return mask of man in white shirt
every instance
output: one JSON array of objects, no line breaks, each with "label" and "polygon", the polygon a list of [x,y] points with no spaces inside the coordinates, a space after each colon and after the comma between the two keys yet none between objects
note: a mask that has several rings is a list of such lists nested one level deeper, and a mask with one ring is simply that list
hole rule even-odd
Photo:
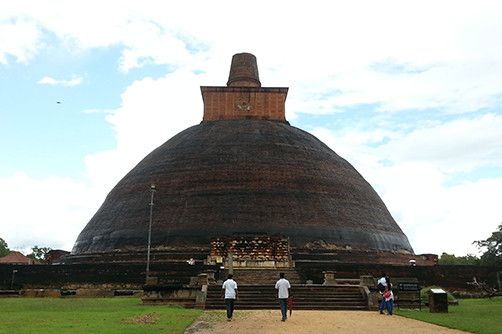
[{"label": "man in white shirt", "polygon": [[289,290],[291,286],[289,282],[285,277],[284,273],[280,273],[280,279],[276,282],[275,287],[278,291],[278,297],[280,305],[282,317],[281,321],[285,321],[287,318],[287,303],[289,295]]},{"label": "man in white shirt", "polygon": [[229,273],[227,280],[223,283],[222,288],[222,297],[224,298],[226,306],[227,314],[227,321],[231,321],[233,314],[235,298],[236,299],[238,295],[237,287],[237,283],[233,280],[233,275]]},{"label": "man in white shirt", "polygon": [[381,277],[377,282],[377,286],[379,291],[382,296],[382,300],[379,306],[379,308],[380,314],[384,314],[383,310],[385,307],[385,299],[383,298],[383,294],[387,287],[390,281],[388,277],[385,273],[382,273]]}]

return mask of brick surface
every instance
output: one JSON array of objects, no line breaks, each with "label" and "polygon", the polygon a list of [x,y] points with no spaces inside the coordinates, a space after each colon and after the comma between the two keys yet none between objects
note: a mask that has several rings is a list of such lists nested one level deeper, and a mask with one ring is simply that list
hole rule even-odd
[{"label": "brick surface", "polygon": [[204,103],[204,112],[203,121],[227,120],[240,119],[261,119],[281,121],[286,121],[285,114],[285,104],[288,88],[270,88],[248,87],[201,87],[202,95]]}]

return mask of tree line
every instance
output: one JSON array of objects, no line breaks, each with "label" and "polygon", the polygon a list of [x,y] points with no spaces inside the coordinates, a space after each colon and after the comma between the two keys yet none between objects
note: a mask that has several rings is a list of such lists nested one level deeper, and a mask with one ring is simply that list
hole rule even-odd
[{"label": "tree line", "polygon": [[480,257],[470,254],[463,256],[457,256],[443,252],[439,259],[439,264],[448,265],[477,265],[498,266],[502,266],[502,222],[498,227],[496,231],[492,232],[491,236],[484,240],[473,241],[473,244],[482,252]]},{"label": "tree line", "polygon": [[[27,255],[25,255],[29,258],[43,262],[47,260],[47,256],[48,254],[52,249],[49,247],[40,247],[36,245],[30,249],[33,251]],[[4,257],[10,253],[10,250],[7,243],[4,239],[0,238],[0,257]]]}]

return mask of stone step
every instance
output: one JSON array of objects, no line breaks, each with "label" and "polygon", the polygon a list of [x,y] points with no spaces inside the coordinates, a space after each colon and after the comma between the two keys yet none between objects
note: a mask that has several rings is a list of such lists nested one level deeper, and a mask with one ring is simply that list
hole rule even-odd
[{"label": "stone step", "polygon": [[[296,304],[310,303],[315,302],[326,303],[330,303],[334,302],[339,303],[354,303],[365,302],[365,300],[361,298],[343,299],[331,299],[314,298],[310,299],[306,299],[300,300],[294,299],[293,303]],[[243,298],[239,297],[236,301],[236,303],[244,304],[245,303],[264,302],[277,303],[278,301],[277,297],[267,298]],[[224,304],[224,300],[220,297],[221,298],[213,298],[209,300],[205,300],[207,302]]]},{"label": "stone step", "polygon": [[[293,310],[368,310],[367,305],[332,305],[334,304],[327,305],[311,304],[313,305],[295,306]],[[279,309],[279,305],[277,303],[273,305],[235,305],[235,309]],[[210,305],[205,307],[207,309],[225,309],[225,306],[214,306]]]},{"label": "stone step", "polygon": [[[338,289],[317,289],[309,290],[299,287],[292,286],[289,292],[302,293],[302,292],[306,294],[311,293],[317,293],[340,294],[347,294],[360,293],[360,289],[352,289],[348,290]],[[265,288],[257,286],[249,288],[245,288],[241,285],[238,285],[239,292],[248,292],[263,293],[267,293],[271,291],[277,291],[274,286],[269,287]],[[214,291],[218,291],[222,288],[218,285],[213,286],[216,288]]]},{"label": "stone step", "polygon": [[[323,291],[327,289],[338,290],[344,289],[347,290],[357,290],[359,289],[359,285],[316,285],[296,284],[292,283],[291,286],[294,287],[299,287],[303,289],[316,290],[323,290]],[[254,284],[239,284],[239,282],[237,282],[238,285],[243,288],[247,287],[252,288],[262,287],[265,288],[274,288],[275,284],[262,283]]]},{"label": "stone step", "polygon": [[[332,288],[332,287],[312,289],[307,287],[291,285],[291,290],[311,292],[327,292],[350,293],[357,292],[361,291],[359,287],[355,288]],[[260,285],[238,285],[238,289],[241,291],[275,291],[275,285],[260,286]],[[217,290],[221,289],[221,285],[212,285],[209,287],[213,287]]]},{"label": "stone step", "polygon": [[[314,293],[318,292],[327,293],[360,293],[360,287],[348,287],[340,286],[342,287],[334,286],[317,286],[317,287],[297,285],[291,285],[291,291],[303,291],[307,293]],[[276,291],[276,290],[274,285],[238,285],[239,291]],[[221,286],[217,285],[211,285],[208,287],[209,291],[217,291],[221,290]]]},{"label": "stone step", "polygon": [[[345,296],[361,295],[360,291],[354,292],[335,292],[323,291],[315,292],[309,291],[307,292],[295,289],[290,289],[290,295],[299,296],[308,296],[312,295],[321,294],[327,296],[340,296],[347,295]],[[240,295],[277,295],[277,289],[269,290],[241,290],[239,286],[238,291]],[[214,291],[208,293],[221,294],[221,288]]]},{"label": "stone step", "polygon": [[[317,305],[318,306],[332,306],[343,307],[341,306],[350,307],[355,306],[359,307],[362,306],[367,307],[367,303],[358,301],[346,302],[341,302],[335,301],[331,302],[323,301],[309,301],[311,302],[299,303],[295,303],[293,308],[309,307]],[[277,300],[272,301],[255,301],[235,303],[238,307],[250,306],[254,306],[271,307],[275,307],[279,304]],[[225,304],[222,302],[220,303],[206,303],[206,308],[225,308]]]},{"label": "stone step", "polygon": [[[365,299],[360,296],[342,296],[344,297],[334,296],[325,297],[321,296],[308,296],[310,297],[305,296],[300,298],[296,296],[292,296],[295,301],[323,300],[336,300],[343,301],[347,300],[349,301],[354,300],[358,300]],[[277,300],[277,294],[272,295],[239,295],[238,298],[245,301],[248,300]],[[221,299],[221,295],[208,295],[207,298],[214,299]]]},{"label": "stone step", "polygon": [[[291,297],[296,301],[324,300],[338,300],[342,301],[347,300],[360,300],[365,299],[361,296],[329,296],[325,297],[321,295],[303,296],[299,297],[295,295]],[[241,300],[277,300],[277,294],[261,295],[255,294],[257,295],[243,295],[239,294],[238,297]],[[220,299],[222,298],[220,294],[216,295],[217,294],[211,294],[206,297],[212,299]]]},{"label": "stone step", "polygon": [[270,269],[240,268],[238,269],[234,269],[233,272],[234,280],[239,284],[274,284],[279,278],[279,273],[284,273],[286,278],[290,281],[291,284],[302,284],[301,279],[296,270],[292,269]]},{"label": "stone step", "polygon": [[[361,295],[361,292],[358,290],[351,290],[353,291],[345,290],[305,290],[301,288],[292,287],[290,290],[290,294],[295,295],[309,295],[313,294],[336,295]],[[272,294],[276,294],[277,290],[274,287],[265,289],[263,288],[243,288],[242,286],[238,286],[238,290],[239,294],[258,294],[263,295]],[[217,286],[215,290],[209,288],[208,293],[213,293],[217,294],[221,293],[221,287]]]},{"label": "stone step", "polygon": [[[293,309],[311,309],[316,307],[323,308],[329,308],[329,307],[342,309],[343,308],[349,309],[358,308],[369,309],[365,303],[324,303],[314,302],[312,303],[293,305]],[[247,303],[235,304],[235,308],[262,308],[266,309],[271,308],[275,308],[279,307],[279,302],[271,303],[256,303]],[[207,309],[226,309],[225,304],[208,304],[204,307]]]},{"label": "stone step", "polygon": [[[292,287],[290,293],[294,299],[294,309],[358,310],[362,310],[367,309],[367,303],[364,296],[362,295],[359,287],[355,286],[313,286],[297,285]],[[272,285],[239,285],[239,298],[235,304],[236,308],[247,309],[271,309],[278,308],[277,291]],[[218,286],[210,286],[207,292],[206,309],[225,309],[224,301],[221,297],[221,288]]]},{"label": "stone step", "polygon": [[[300,289],[292,288],[289,290],[291,295],[292,294],[305,294],[305,295],[321,293],[329,295],[341,295],[345,294],[347,295],[360,294],[360,291],[321,291],[323,290],[317,291],[305,291]],[[239,285],[238,289],[239,293],[262,294],[274,293],[274,294],[278,292],[275,288],[269,289],[249,289],[244,290]],[[218,287],[219,288],[215,290],[211,290],[211,291],[220,292],[222,288]]]},{"label": "stone step", "polygon": [[[295,305],[292,310],[311,309],[339,309],[352,310],[356,309],[367,310],[367,306],[364,304],[327,304],[314,303],[310,304],[300,305]],[[277,309],[280,307],[278,303],[270,304],[261,304],[257,303],[255,304],[236,304],[233,306],[237,309]],[[205,309],[225,309],[225,305],[206,305]],[[184,306],[187,307],[194,307],[192,306]]]}]

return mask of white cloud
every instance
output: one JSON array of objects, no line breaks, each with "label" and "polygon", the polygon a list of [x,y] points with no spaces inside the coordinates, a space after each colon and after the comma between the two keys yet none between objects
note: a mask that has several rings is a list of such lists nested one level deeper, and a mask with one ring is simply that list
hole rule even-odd
[{"label": "white cloud", "polygon": [[0,64],[8,64],[8,56],[14,57],[18,63],[26,63],[35,56],[41,45],[41,41],[42,33],[37,25],[33,20],[20,18],[9,20],[2,20],[2,16],[0,13]]},{"label": "white cloud", "polygon": [[451,187],[445,186],[446,175],[442,173],[431,163],[406,163],[382,169],[380,182],[381,194],[383,199],[399,224],[408,236],[417,253],[439,253],[446,252],[461,255],[468,253],[477,253],[476,248],[471,244],[475,240],[486,239],[501,221],[502,217],[499,201],[502,195],[502,177],[491,179],[483,179],[471,182],[465,182]]},{"label": "white cloud", "polygon": [[203,79],[189,71],[179,70],[158,79],[147,78],[136,81],[123,92],[121,106],[114,110],[106,110],[106,119],[114,129],[116,136],[116,148],[92,154],[85,157],[86,172],[83,179],[73,179],[51,176],[44,178],[34,178],[22,172],[0,180],[1,225],[0,234],[13,248],[27,250],[35,244],[70,250],[78,234],[101,204],[107,194],[123,176],[139,162],[145,155],[180,131],[190,126],[198,124],[202,118],[202,100],[199,87]]},{"label": "white cloud", "polygon": [[502,115],[485,114],[477,117],[465,118],[424,128],[419,128],[407,133],[400,134],[388,143],[382,146],[379,151],[381,159],[391,159],[396,162],[409,161],[420,161],[431,162],[438,166],[444,173],[468,172],[480,167],[502,167]]},{"label": "white cloud", "polygon": [[83,81],[83,77],[72,76],[72,78],[67,80],[59,79],[55,79],[49,76],[45,76],[37,82],[39,84],[57,86],[71,87],[80,85]]},{"label": "white cloud", "polygon": [[[486,239],[495,229],[502,219],[502,210],[499,204],[502,193],[502,153],[501,116],[487,114],[476,118],[467,118],[426,126],[407,132],[375,126],[373,130],[366,131],[351,129],[342,129],[335,133],[325,128],[314,129],[313,133],[351,163],[377,190],[395,219],[410,239],[412,245],[417,253],[439,253],[446,252],[461,255],[478,252],[472,244],[474,240]],[[466,181],[463,177],[450,184],[450,180],[458,173],[475,173],[477,168],[496,167],[499,175],[491,178],[473,175],[473,181]],[[384,139],[389,140],[384,144]]]},{"label": "white cloud", "polygon": [[[119,109],[106,110],[106,119],[116,132],[116,149],[87,155],[85,181],[54,177],[36,179],[21,173],[0,180],[0,203],[7,206],[2,211],[2,234],[24,247],[38,240],[47,240],[53,247],[66,247],[91,216],[114,184],[147,153],[181,130],[200,121],[203,111],[198,85],[225,85],[230,57],[235,52],[249,51],[257,55],[263,86],[291,86],[287,106],[289,119],[299,113],[326,114],[362,104],[378,104],[381,111],[434,108],[449,113],[463,113],[500,106],[502,91],[498,76],[502,71],[502,45],[496,42],[502,33],[502,4],[481,1],[476,3],[457,1],[406,3],[400,1],[333,3],[321,1],[301,2],[260,2],[245,8],[245,16],[234,0],[217,3],[189,1],[175,4],[145,0],[141,2],[124,1],[120,4],[98,1],[8,2],[0,13],[0,64],[8,64],[12,59],[26,64],[45,47],[44,40],[49,34],[68,47],[84,50],[120,46],[122,54],[116,66],[124,72],[149,64],[167,64],[175,71],[158,79],[146,78],[136,81],[123,92]],[[499,177],[446,186],[450,173],[469,172],[485,166],[500,168],[502,155],[500,131],[502,124],[500,115],[489,114],[408,130],[375,125],[372,131],[346,129],[333,135],[331,129],[315,129],[315,133],[355,166],[377,189],[418,252],[454,252],[461,255],[472,240],[485,238],[500,221],[494,198],[501,198]],[[67,85],[80,82],[78,77],[66,80],[45,77],[38,83]],[[459,240],[442,237],[453,233]],[[193,70],[202,70],[204,75],[194,75]],[[84,112],[102,110],[97,106]],[[66,240],[63,246],[58,246],[58,240]],[[31,210],[23,209],[28,202]],[[15,203],[16,196],[24,200]],[[16,222],[7,227],[4,222]]]},{"label": "white cloud", "polygon": [[[116,146],[114,150],[96,153],[86,157],[87,169],[87,176],[91,179],[110,189],[133,167],[144,157],[155,148],[185,128],[198,124],[202,118],[202,101],[198,83],[201,79],[190,71],[180,70],[169,74],[159,79],[146,78],[135,82],[123,92],[121,106],[115,110],[109,110],[106,119],[114,129],[116,136]],[[198,95],[198,99],[193,97]]]},{"label": "white cloud", "polygon": [[[135,82],[123,92],[121,106],[115,110],[106,110],[106,118],[116,132],[116,148],[92,154],[85,157],[85,177],[81,180],[53,176],[36,179],[22,172],[17,173],[10,177],[0,179],[1,226],[0,235],[14,248],[26,250],[36,244],[70,250],[78,234],[99,207],[107,194],[124,175],[152,150],[180,131],[190,126],[198,124],[202,118],[202,102],[198,83],[201,79],[190,71],[179,70],[159,79],[146,78]],[[192,95],[199,95],[199,99],[194,99]]]},{"label": "white cloud", "polygon": [[141,67],[143,63],[166,64],[173,64],[182,65],[187,63],[192,57],[186,48],[186,44],[171,32],[164,29],[160,26],[151,22],[132,22],[124,28],[123,42],[126,47],[123,52],[120,63],[120,67],[123,71],[127,71],[133,68]]},{"label": "white cloud", "polygon": [[[324,114],[351,105],[364,103],[379,104],[382,111],[397,111],[407,109],[439,108],[451,113],[466,112],[493,107],[501,101],[502,92],[497,73],[502,72],[502,46],[495,42],[502,33],[502,4],[484,1],[475,4],[465,1],[421,2],[417,4],[388,1],[379,2],[361,1],[334,4],[321,1],[312,1],[307,5],[301,2],[278,2],[246,6],[245,15],[234,1],[222,1],[218,6],[202,1],[189,1],[175,4],[152,1],[135,2],[126,0],[119,6],[109,2],[95,1],[76,2],[54,1],[49,5],[36,1],[11,5],[2,17],[23,17],[75,47],[84,49],[121,45],[123,49],[119,67],[124,71],[151,63],[206,70],[209,75],[217,75],[228,62],[229,55],[242,51],[252,52],[259,56],[263,85],[292,85],[288,110],[292,118],[298,112]],[[19,59],[28,59],[29,51],[34,52],[40,47],[35,36],[33,41],[20,42],[26,52],[13,52]],[[374,65],[386,63],[404,71],[382,72]],[[312,103],[312,94],[329,96],[318,103]],[[259,24],[242,23],[257,20]]]},{"label": "white cloud", "polygon": [[24,173],[15,173],[12,177],[0,179],[0,193],[1,213],[0,236],[9,243],[10,248],[28,251],[35,245],[46,246],[53,248],[71,249],[74,240],[82,228],[82,217],[90,217],[97,209],[97,204],[95,198],[95,190],[87,183],[57,176],[51,176],[41,179],[35,179]]}]

